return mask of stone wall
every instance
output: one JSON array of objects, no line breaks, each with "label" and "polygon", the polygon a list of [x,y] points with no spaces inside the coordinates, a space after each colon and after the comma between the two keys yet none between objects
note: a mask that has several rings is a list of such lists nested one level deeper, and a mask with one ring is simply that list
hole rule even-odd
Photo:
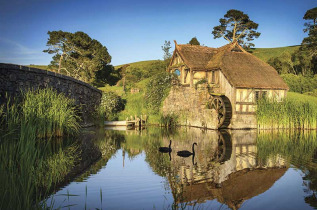
[{"label": "stone wall", "polygon": [[217,115],[215,110],[210,109],[206,109],[206,103],[209,96],[207,89],[203,87],[198,88],[198,90],[189,87],[179,86],[173,86],[168,96],[163,103],[163,115],[171,114],[175,114],[179,116],[179,121],[180,125],[208,128],[209,129],[217,129]]},{"label": "stone wall", "polygon": [[[217,114],[215,110],[211,109],[206,109],[206,104],[209,97],[209,94],[206,87],[201,86],[197,89],[188,87],[180,86],[173,86],[168,96],[163,103],[163,115],[171,114],[175,114],[179,116],[179,124],[187,126],[198,127],[212,129],[217,129]],[[233,113],[230,124],[227,128],[236,129],[253,129],[257,128],[257,122],[255,114],[237,114]]]},{"label": "stone wall", "polygon": [[101,95],[102,95],[101,91],[84,82],[75,79],[71,77],[59,74],[54,72],[12,64],[8,64],[0,63],[0,105],[6,102],[5,93],[12,97],[19,97],[21,94],[21,92],[31,89],[46,88],[51,88],[65,94],[66,96],[75,100],[76,105],[77,105],[81,108],[82,125],[92,124],[93,120],[92,118],[96,106],[100,105]]}]

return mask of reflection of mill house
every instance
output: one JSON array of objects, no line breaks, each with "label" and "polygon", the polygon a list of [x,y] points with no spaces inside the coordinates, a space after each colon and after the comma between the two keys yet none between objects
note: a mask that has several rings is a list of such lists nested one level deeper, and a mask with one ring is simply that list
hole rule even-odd
[{"label": "reflection of mill house", "polygon": [[218,127],[229,127],[233,128],[256,127],[256,120],[255,115],[256,103],[258,99],[265,97],[280,101],[286,96],[288,87],[274,68],[246,51],[239,45],[235,42],[219,48],[212,48],[204,46],[200,46],[187,44],[177,44],[175,40],[175,48],[168,70],[169,72],[177,74],[183,90],[187,89],[187,91],[198,87],[196,86],[203,83],[208,84],[208,103],[217,111],[218,117]]}]

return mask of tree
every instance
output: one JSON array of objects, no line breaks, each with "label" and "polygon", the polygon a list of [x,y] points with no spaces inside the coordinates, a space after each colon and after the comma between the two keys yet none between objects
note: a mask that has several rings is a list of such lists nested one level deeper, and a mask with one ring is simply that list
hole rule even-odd
[{"label": "tree", "polygon": [[316,22],[317,18],[317,7],[314,8],[306,11],[306,12],[303,18],[303,19],[309,21],[304,24],[306,28],[305,27],[304,32],[310,31],[312,29],[316,28],[317,20]]},{"label": "tree", "polygon": [[196,39],[198,38],[194,37],[189,41],[189,44],[194,45],[200,45],[200,42]]},{"label": "tree", "polygon": [[307,50],[309,53],[311,57],[316,56],[317,56],[317,21],[316,23],[317,17],[317,7],[312,9],[311,9],[306,12],[303,18],[304,19],[308,21],[303,25],[307,28],[304,29],[304,32],[308,32],[308,37],[304,38],[302,42],[302,45],[301,50]]},{"label": "tree", "polygon": [[168,51],[171,49],[171,45],[170,41],[166,41],[165,39],[165,42],[163,46],[161,46],[162,50],[163,50],[164,54],[163,58],[165,61],[170,59],[172,56],[172,54]]},{"label": "tree", "polygon": [[61,31],[48,31],[49,37],[47,43],[48,49],[42,51],[53,55],[52,59],[50,66],[58,69],[58,73],[62,73],[87,82],[92,83],[94,80],[96,71],[102,70],[107,64],[111,62],[111,57],[108,52],[106,47],[96,40],[89,37],[86,33],[82,32],[76,32],[74,33],[66,32],[59,30]]},{"label": "tree", "polygon": [[214,39],[223,37],[225,39],[230,42],[234,42],[236,41],[241,45],[244,47],[248,48],[252,46],[254,47],[254,44],[249,42],[259,37],[261,33],[257,32],[258,24],[252,21],[246,13],[245,15],[242,11],[231,9],[224,15],[224,18],[219,18],[220,25],[214,27],[212,33],[214,35]]},{"label": "tree", "polygon": [[109,65],[106,65],[101,69],[95,72],[95,78],[93,84],[94,86],[98,87],[102,87],[108,84],[112,86],[116,84],[120,79],[121,78],[119,72],[120,71],[115,70],[115,68],[111,65],[107,64]]}]

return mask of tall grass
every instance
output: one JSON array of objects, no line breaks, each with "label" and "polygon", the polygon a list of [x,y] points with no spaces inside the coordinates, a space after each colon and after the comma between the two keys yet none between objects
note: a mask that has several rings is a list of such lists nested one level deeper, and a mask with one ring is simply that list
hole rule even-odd
[{"label": "tall grass", "polygon": [[[60,152],[50,157],[48,149],[50,141],[49,137],[77,133],[79,129],[78,118],[75,111],[72,100],[68,99],[64,96],[50,89],[45,90],[29,91],[24,94],[22,99],[18,105],[16,101],[8,101],[8,103],[0,108],[0,171],[0,209],[34,209],[41,208],[40,203],[50,186],[65,174],[65,170],[60,169],[72,163],[72,152]],[[44,141],[38,137],[47,137]]]},{"label": "tall grass", "polygon": [[22,119],[25,122],[29,122],[36,125],[36,129],[37,133],[40,137],[55,136],[63,136],[63,134],[67,133],[71,134],[78,133],[79,127],[78,123],[79,119],[76,112],[73,100],[66,97],[62,94],[55,91],[51,89],[41,89],[33,91],[27,91],[23,96],[23,101],[21,105]]},{"label": "tall grass", "polygon": [[288,93],[288,97],[282,102],[278,102],[265,99],[259,101],[257,107],[257,121],[259,129],[269,129],[273,128],[282,129],[317,129],[317,98],[294,93]]}]

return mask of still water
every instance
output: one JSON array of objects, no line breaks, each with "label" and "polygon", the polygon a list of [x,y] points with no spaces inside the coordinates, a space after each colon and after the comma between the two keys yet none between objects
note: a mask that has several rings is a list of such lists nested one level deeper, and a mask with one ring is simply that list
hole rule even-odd
[{"label": "still water", "polygon": [[[94,141],[102,153],[102,158],[94,164],[83,174],[59,190],[46,201],[49,205],[53,204],[54,208],[75,209],[239,209],[312,209],[317,207],[317,141],[316,132],[279,132],[251,130],[247,131],[206,131],[195,128],[168,131],[157,128],[150,128],[142,131],[123,131],[103,130],[101,135]],[[186,158],[177,156],[177,151],[184,150],[192,151],[192,145],[196,141],[195,155]],[[172,153],[159,153],[158,148],[163,146],[167,147],[172,139]]]}]

